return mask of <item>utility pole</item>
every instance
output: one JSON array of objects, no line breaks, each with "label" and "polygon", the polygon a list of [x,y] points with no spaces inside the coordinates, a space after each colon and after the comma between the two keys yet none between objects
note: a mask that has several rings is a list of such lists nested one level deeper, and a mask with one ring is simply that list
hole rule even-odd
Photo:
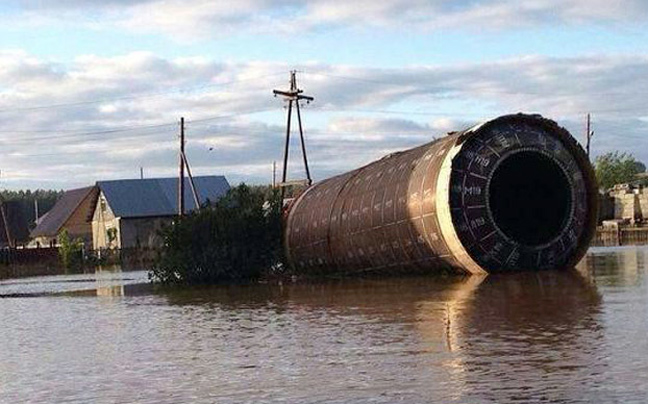
[{"label": "utility pole", "polygon": [[183,151],[182,155],[183,161],[185,165],[187,172],[188,177],[189,179],[189,183],[194,201],[196,210],[200,212],[200,201],[197,190],[187,157],[185,153]]},{"label": "utility pole", "polygon": [[[181,117],[180,122],[180,140],[179,163],[178,199],[178,216],[183,216],[185,212],[185,205],[184,201],[185,187],[184,179],[185,175],[185,168],[187,171],[190,186],[195,205],[195,209],[199,211],[200,209],[200,202],[197,191],[185,151],[185,122],[184,117]],[[140,166],[141,176],[143,179],[143,168]]]},{"label": "utility pole", "polygon": [[140,166],[140,179],[144,179],[144,171],[142,166]]},{"label": "utility pole", "polygon": [[272,166],[272,187],[275,188],[276,186],[276,161],[273,161]]},{"label": "utility pole", "polygon": [[[0,194],[0,214],[2,221],[4,227],[7,244],[10,248],[14,247],[13,239],[12,237],[6,210],[4,200]],[[0,169],[0,179],[2,174]]]},{"label": "utility pole", "polygon": [[35,224],[38,224],[39,216],[39,210],[38,199],[35,198],[34,201],[34,206],[35,220]]},{"label": "utility pole", "polygon": [[7,212],[5,208],[5,204],[3,199],[1,197],[0,200],[0,213],[5,231],[6,241],[7,239],[7,245],[11,248],[15,247],[14,242],[11,233],[10,225],[8,219]]},{"label": "utility pole", "polygon": [[590,150],[591,138],[593,137],[594,133],[591,129],[591,117],[589,113],[587,114],[586,129],[586,153],[589,160],[590,154]]},{"label": "utility pole", "polygon": [[286,134],[283,163],[282,181],[279,185],[282,189],[281,193],[283,198],[285,191],[285,187],[289,185],[295,185],[292,183],[287,183],[287,170],[288,162],[292,112],[293,104],[296,108],[299,128],[301,148],[307,180],[304,182],[308,185],[312,185],[312,181],[308,164],[300,110],[299,101],[304,100],[309,103],[315,99],[309,96],[303,95],[303,91],[297,87],[296,76],[296,71],[290,71],[290,90],[273,90],[274,96],[280,95],[288,102],[288,106]]},{"label": "utility pole", "polygon": [[185,166],[184,161],[185,139],[185,128],[184,117],[181,117],[180,124],[180,141],[179,164],[179,170],[178,193],[178,216],[183,216],[185,211],[184,204],[184,168]]}]

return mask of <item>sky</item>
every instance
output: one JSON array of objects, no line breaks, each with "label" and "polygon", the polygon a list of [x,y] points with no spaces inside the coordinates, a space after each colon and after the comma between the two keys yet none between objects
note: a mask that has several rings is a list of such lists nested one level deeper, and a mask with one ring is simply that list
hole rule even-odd
[{"label": "sky", "polygon": [[[312,176],[316,181],[358,167],[394,151],[406,149],[503,114],[522,112],[542,114],[570,130],[581,141],[584,137],[586,113],[592,113],[592,156],[612,151],[629,152],[648,163],[648,2],[637,0],[455,0],[308,0],[3,0],[0,9],[0,188],[19,189],[51,188],[64,189],[90,185],[99,180],[139,177],[142,166],[146,177],[173,176],[177,174],[179,118],[186,118],[186,152],[194,175],[224,174],[233,185],[239,182],[262,184],[271,182],[273,160],[281,167],[286,120],[285,102],[272,96],[272,89],[288,89],[289,72],[296,69],[299,88],[316,99],[301,109]],[[305,177],[296,136],[292,137],[289,173],[291,180]]]}]

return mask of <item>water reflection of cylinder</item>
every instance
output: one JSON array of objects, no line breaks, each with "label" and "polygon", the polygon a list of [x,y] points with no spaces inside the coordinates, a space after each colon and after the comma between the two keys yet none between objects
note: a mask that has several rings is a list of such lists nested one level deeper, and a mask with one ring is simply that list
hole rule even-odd
[{"label": "water reflection of cylinder", "polygon": [[[536,274],[524,273],[465,278],[472,279],[478,278],[481,282],[470,287],[467,283],[447,299],[441,299],[431,294],[417,303],[416,329],[430,352],[439,352],[441,333],[445,334],[448,355],[443,363],[448,379],[443,382],[453,387],[456,402],[586,402],[615,402],[594,387],[609,383],[609,362],[604,341],[606,333],[601,312],[601,297],[594,283],[574,271],[544,271]],[[446,304],[446,321],[439,318],[439,306]]]},{"label": "water reflection of cylinder", "polygon": [[569,133],[554,122],[535,115],[518,114],[501,117],[465,131],[452,133],[445,137],[419,147],[389,155],[364,167],[323,181],[311,187],[294,202],[288,213],[285,238],[286,252],[289,263],[301,272],[357,271],[418,272],[450,268],[470,273],[572,266],[579,260],[587,249],[596,226],[597,186],[586,154]]},{"label": "water reflection of cylinder", "polygon": [[[574,271],[545,271],[532,277],[527,274],[510,274],[506,276],[488,276],[475,291],[467,308],[455,315],[451,335],[455,355],[453,364],[462,370],[453,374],[453,378],[463,384],[462,395],[458,402],[614,402],[614,393],[596,390],[596,387],[609,383],[609,364],[605,344],[605,326],[601,312],[601,297],[595,285]],[[494,390],[492,382],[495,378],[498,387]]]}]

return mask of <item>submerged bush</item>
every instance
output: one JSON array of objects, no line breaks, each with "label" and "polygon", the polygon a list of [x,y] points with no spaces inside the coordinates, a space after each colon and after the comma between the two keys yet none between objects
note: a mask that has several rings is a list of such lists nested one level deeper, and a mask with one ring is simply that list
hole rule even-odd
[{"label": "submerged bush", "polygon": [[58,252],[61,263],[64,269],[74,269],[80,267],[82,264],[82,259],[83,241],[79,238],[72,239],[68,233],[67,229],[63,229],[58,236],[59,247]]},{"label": "submerged bush", "polygon": [[282,249],[282,224],[281,199],[277,191],[267,187],[252,187],[242,184],[231,190],[219,200],[202,208],[199,212],[192,213],[178,220],[162,231],[164,246],[150,274],[153,281],[169,284],[199,284],[249,280],[258,278],[265,273],[281,265]]}]

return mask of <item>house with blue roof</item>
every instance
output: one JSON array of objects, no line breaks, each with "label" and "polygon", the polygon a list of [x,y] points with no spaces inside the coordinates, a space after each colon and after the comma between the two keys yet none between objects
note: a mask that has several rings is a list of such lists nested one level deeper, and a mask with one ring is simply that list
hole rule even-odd
[{"label": "house with blue roof", "polygon": [[[97,181],[98,196],[92,219],[93,248],[97,250],[111,248],[119,249],[136,247],[141,248],[156,248],[161,246],[163,241],[159,235],[159,231],[174,220],[177,215],[178,193],[178,178],[152,178],[150,179],[135,179],[104,181]],[[199,176],[193,178],[200,205],[215,201],[227,193],[230,187],[224,176]],[[184,205],[187,212],[197,209],[188,179],[185,179]]]}]

